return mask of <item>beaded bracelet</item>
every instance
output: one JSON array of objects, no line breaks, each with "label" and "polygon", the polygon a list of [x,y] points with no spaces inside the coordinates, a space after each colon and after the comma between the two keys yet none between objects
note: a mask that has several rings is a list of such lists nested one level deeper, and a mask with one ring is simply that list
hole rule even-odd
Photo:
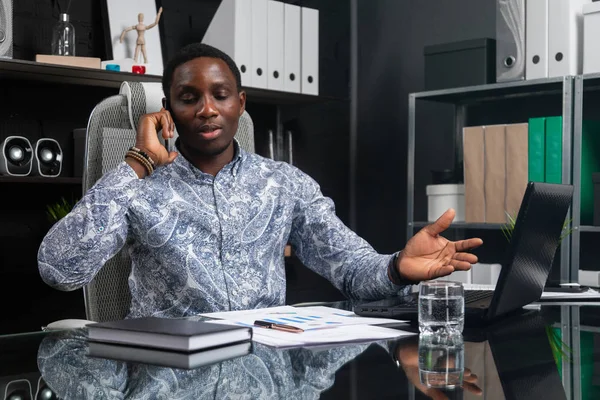
[{"label": "beaded bracelet", "polygon": [[128,151],[125,157],[129,157],[141,163],[144,167],[149,175],[154,171],[154,168],[147,159],[137,153],[133,151]]},{"label": "beaded bracelet", "polygon": [[134,152],[129,152],[129,150],[126,154],[126,156],[135,160],[142,164],[149,174],[151,174],[152,173],[154,169],[150,163],[144,158],[138,154]]},{"label": "beaded bracelet", "polygon": [[132,151],[140,155],[148,161],[151,165],[154,168],[156,165],[153,159],[145,152],[138,148],[134,146],[133,146],[131,147],[130,147],[129,151]]}]

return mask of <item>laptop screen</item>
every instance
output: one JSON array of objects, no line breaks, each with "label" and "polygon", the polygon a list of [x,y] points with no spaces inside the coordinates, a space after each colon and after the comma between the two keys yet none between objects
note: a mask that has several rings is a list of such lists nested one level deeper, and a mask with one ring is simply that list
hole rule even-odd
[{"label": "laptop screen", "polygon": [[497,283],[494,297],[488,311],[487,320],[508,313],[540,299],[544,287],[548,279],[558,249],[560,245],[563,228],[572,199],[573,187],[569,185],[530,182],[527,187],[510,240],[501,272]]}]

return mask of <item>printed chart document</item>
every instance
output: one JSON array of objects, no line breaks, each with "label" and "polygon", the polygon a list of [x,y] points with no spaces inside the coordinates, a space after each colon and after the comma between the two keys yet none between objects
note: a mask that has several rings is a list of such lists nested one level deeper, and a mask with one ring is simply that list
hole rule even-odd
[{"label": "printed chart document", "polygon": [[[228,323],[234,325],[253,327],[253,341],[278,348],[324,345],[392,339],[415,334],[410,332],[378,326],[385,324],[399,324],[403,322],[392,319],[360,317],[350,311],[320,306],[302,307],[282,306],[273,308],[201,314],[205,317],[216,318],[215,323]],[[256,319],[278,324],[294,326],[305,330],[300,333],[293,333],[253,326]]]}]

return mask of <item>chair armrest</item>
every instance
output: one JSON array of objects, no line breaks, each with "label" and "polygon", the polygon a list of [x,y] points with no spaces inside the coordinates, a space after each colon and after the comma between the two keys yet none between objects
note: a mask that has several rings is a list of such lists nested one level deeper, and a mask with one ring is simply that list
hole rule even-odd
[{"label": "chair armrest", "polygon": [[63,319],[65,320],[60,320],[52,322],[46,326],[41,329],[45,331],[62,330],[68,330],[82,328],[89,324],[95,323],[94,321],[79,319]]}]

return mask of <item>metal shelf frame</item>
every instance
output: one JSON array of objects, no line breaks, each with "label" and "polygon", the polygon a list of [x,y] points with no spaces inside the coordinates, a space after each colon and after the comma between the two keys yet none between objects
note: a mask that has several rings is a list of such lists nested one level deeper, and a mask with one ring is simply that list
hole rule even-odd
[{"label": "metal shelf frame", "polygon": [[[456,145],[456,156],[462,158],[462,131],[466,125],[468,108],[484,102],[497,101],[504,101],[514,98],[525,98],[539,96],[554,96],[562,105],[563,139],[562,172],[563,184],[572,184],[572,156],[574,121],[574,89],[576,77],[572,76],[559,77],[498,83],[460,88],[413,93],[409,94],[408,105],[408,145],[407,168],[407,238],[412,237],[416,228],[425,225],[414,220],[415,170],[415,153],[417,129],[416,124],[416,109],[418,101],[429,101],[450,104],[454,105],[454,138]],[[576,266],[572,264],[571,253],[572,240],[564,240],[561,244],[560,276],[562,282],[577,282],[578,275]],[[487,224],[456,224],[455,229],[480,229],[485,228]],[[571,212],[575,207],[571,206],[567,218],[572,218]],[[491,224],[488,228],[495,229],[500,228]],[[598,80],[600,89],[600,74]]]},{"label": "metal shelf frame", "polygon": [[600,91],[600,73],[580,75],[576,76],[574,82],[574,117],[573,140],[573,179],[574,193],[573,206],[571,244],[572,249],[571,258],[571,270],[572,278],[574,282],[578,282],[578,273],[580,268],[581,236],[581,232],[600,232],[600,227],[594,226],[581,226],[581,168],[582,146],[583,117],[584,101],[584,92]]}]

